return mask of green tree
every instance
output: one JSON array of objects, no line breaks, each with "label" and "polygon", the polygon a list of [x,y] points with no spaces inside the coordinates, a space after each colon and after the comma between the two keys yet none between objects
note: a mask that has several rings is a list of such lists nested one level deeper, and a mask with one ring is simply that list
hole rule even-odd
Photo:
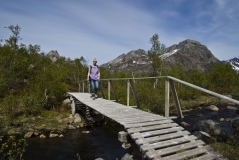
[{"label": "green tree", "polygon": [[160,43],[158,34],[154,34],[150,39],[150,41],[149,41],[152,45],[151,49],[148,51],[148,55],[151,61],[152,61],[153,75],[153,76],[157,76],[157,74],[161,75],[162,71],[162,67],[163,63],[161,58],[160,56],[165,53],[165,50],[166,46],[164,44]]}]

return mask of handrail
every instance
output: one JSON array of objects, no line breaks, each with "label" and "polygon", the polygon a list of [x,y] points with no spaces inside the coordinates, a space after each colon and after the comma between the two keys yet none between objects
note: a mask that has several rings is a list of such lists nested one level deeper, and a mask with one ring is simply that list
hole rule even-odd
[{"label": "handrail", "polygon": [[213,95],[222,99],[224,99],[230,101],[234,103],[239,104],[239,101],[235,100],[231,98],[217,93],[203,88],[192,84],[178,79],[170,76],[167,76],[168,78],[183,84],[188,86],[199,90],[209,94]]},{"label": "handrail", "polygon": [[[187,82],[181,80],[171,76],[159,76],[157,77],[148,77],[130,78],[117,78],[101,79],[101,81],[108,81],[108,98],[110,101],[110,90],[112,83],[113,80],[127,80],[127,106],[129,106],[129,86],[131,86],[130,88],[132,89],[135,100],[138,108],[140,107],[139,101],[138,100],[137,95],[134,88],[133,82],[132,80],[154,79],[166,78],[165,85],[165,117],[169,117],[169,88],[171,87],[176,107],[180,118],[183,118],[181,108],[177,94],[176,89],[174,86],[173,81],[180,83],[193,88],[209,94],[220,98],[223,99],[227,100],[236,104],[239,104],[239,101],[236,100],[231,98],[217,93],[203,88]],[[118,100],[114,87],[112,85],[113,92],[115,96],[116,100]],[[82,84],[83,82],[83,93],[84,91],[84,82],[87,80],[83,80],[79,82],[79,87],[81,82]]]}]

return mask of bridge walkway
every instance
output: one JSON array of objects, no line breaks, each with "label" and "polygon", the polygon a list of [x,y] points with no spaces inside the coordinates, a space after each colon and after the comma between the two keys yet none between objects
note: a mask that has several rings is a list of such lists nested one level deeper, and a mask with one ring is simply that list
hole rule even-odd
[{"label": "bridge walkway", "polygon": [[138,146],[145,156],[149,159],[159,160],[194,159],[200,160],[211,159],[224,159],[220,153],[213,151],[213,148],[206,144],[202,141],[197,139],[194,135],[192,135],[182,127],[177,124],[170,119],[163,116],[158,115],[127,106],[111,101],[100,98],[95,99],[97,100],[92,100],[89,93],[69,92],[68,94],[74,97],[82,103],[91,108],[97,111],[103,115],[119,123],[124,126],[128,134],[132,139]]}]

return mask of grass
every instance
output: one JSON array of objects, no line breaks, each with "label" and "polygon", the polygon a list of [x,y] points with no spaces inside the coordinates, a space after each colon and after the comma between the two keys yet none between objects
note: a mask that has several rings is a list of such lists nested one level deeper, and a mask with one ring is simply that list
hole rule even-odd
[{"label": "grass", "polygon": [[231,160],[239,160],[239,141],[238,136],[237,138],[231,139],[225,142],[215,142],[210,144],[214,149],[214,151],[216,151],[220,153],[225,157]]}]

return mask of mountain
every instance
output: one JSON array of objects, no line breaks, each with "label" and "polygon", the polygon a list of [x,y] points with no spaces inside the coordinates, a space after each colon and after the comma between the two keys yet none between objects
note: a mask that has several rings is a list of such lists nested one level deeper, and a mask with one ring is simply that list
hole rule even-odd
[{"label": "mountain", "polygon": [[133,50],[126,54],[123,53],[123,54],[119,56],[115,59],[109,62],[102,65],[100,66],[107,69],[111,71],[118,70],[131,71],[136,72],[140,71],[143,72],[148,70],[151,65],[151,61],[150,61],[146,51],[142,50],[143,49],[139,49],[137,50]]},{"label": "mountain", "polygon": [[233,69],[239,74],[239,58],[235,58],[237,57],[224,61],[221,62],[226,63],[230,63],[231,64]]},{"label": "mountain", "polygon": [[[188,39],[184,41],[183,41],[178,44],[175,44],[167,48],[166,49],[166,53],[162,55],[161,56],[161,57],[163,61],[164,67],[171,67],[177,64],[181,64],[187,72],[188,71],[193,69],[197,69],[201,71],[206,72],[210,70],[214,64],[219,63],[221,63],[211,52],[206,46],[197,41]],[[100,66],[112,71],[117,70],[131,71],[134,72],[149,72],[151,68],[151,62],[147,54],[147,52],[141,49],[137,49],[139,50],[133,50],[126,54],[123,54],[111,61]]]}]

